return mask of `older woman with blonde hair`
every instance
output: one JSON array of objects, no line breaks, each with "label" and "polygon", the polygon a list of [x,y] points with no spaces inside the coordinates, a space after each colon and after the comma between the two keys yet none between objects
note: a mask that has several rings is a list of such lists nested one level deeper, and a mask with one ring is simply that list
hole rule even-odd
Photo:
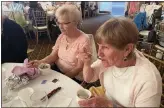
[{"label": "older woman with blonde hair", "polygon": [[93,82],[99,79],[102,87],[97,88],[93,87],[90,89],[94,98],[86,99],[88,100],[79,101],[79,105],[82,107],[119,107],[117,106],[126,107],[160,107],[160,102],[162,91],[162,82],[160,74],[156,67],[140,52],[135,48],[138,38],[139,33],[134,23],[130,19],[122,18],[112,18],[104,23],[97,31],[95,39],[99,47],[98,52],[99,59],[91,65],[91,58],[90,60],[91,55],[90,55],[84,51],[78,55],[79,59],[84,61],[84,65],[83,70],[84,80],[89,83],[89,82]]},{"label": "older woman with blonde hair", "polygon": [[76,57],[81,51],[81,50],[85,49],[88,53],[91,53],[91,46],[90,39],[87,34],[86,34],[77,28],[77,24],[81,22],[81,20],[82,20],[80,11],[76,8],[70,5],[63,5],[57,9],[55,14],[56,16],[57,21],[56,21],[61,31],[61,33],[58,38],[54,46],[53,46],[51,54],[44,58],[40,60],[35,60],[30,62],[29,64],[30,68],[32,66],[37,66],[41,63],[47,63],[51,64],[55,63],[55,70],[60,71],[64,74],[71,78],[72,78],[79,83],[81,83],[83,80],[82,70],[83,66],[83,62]]}]

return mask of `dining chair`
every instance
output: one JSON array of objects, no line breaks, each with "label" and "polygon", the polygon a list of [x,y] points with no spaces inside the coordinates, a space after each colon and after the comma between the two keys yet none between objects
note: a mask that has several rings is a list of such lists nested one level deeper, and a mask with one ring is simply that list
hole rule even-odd
[{"label": "dining chair", "polygon": [[47,13],[44,11],[37,11],[39,10],[36,11],[34,10],[32,11],[34,20],[33,27],[34,30],[35,32],[37,45],[38,43],[39,33],[44,32],[46,31],[50,42],[51,42],[51,37],[48,29],[48,25],[47,22],[48,24],[47,17]]},{"label": "dining chair", "polygon": [[31,39],[31,37],[29,27],[29,23],[30,25],[29,20],[27,14],[26,15],[23,13],[19,11],[15,11],[13,12],[14,16],[15,22],[20,25],[23,29],[26,35],[26,38],[28,42],[28,46],[27,53],[28,55],[34,51],[35,50],[35,46],[30,45],[29,42],[30,41],[32,40],[29,40],[28,36],[28,34]]}]

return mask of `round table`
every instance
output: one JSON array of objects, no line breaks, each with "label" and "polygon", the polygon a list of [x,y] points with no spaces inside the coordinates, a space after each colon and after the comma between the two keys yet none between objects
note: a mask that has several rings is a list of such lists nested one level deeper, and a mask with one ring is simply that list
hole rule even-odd
[{"label": "round table", "polygon": [[[64,107],[79,107],[79,106],[76,100],[76,94],[78,90],[83,88],[83,87],[74,81],[70,78],[60,73],[53,70],[49,70],[51,71],[50,74],[46,75],[47,76],[42,76],[42,75],[33,80],[30,81],[30,83],[24,86],[17,90],[15,90],[13,91],[13,95],[17,96],[18,91],[24,88],[29,87],[37,89],[41,89],[45,91],[47,93],[48,93],[54,89],[60,86],[61,87],[63,88],[53,96],[51,97],[49,101],[50,101],[56,98],[59,99],[61,96],[67,98],[72,99],[69,105]],[[5,74],[6,72],[6,77],[11,75],[12,73],[11,74],[12,69],[16,66],[21,66],[24,64],[20,63],[6,63],[2,64],[2,69],[3,67],[6,71]],[[1,105],[4,107],[6,107],[10,106],[11,102]],[[53,79],[56,79],[60,80],[55,83],[52,82]],[[41,84],[41,83],[43,80],[47,80],[48,81],[44,84]],[[63,105],[65,103],[62,103],[63,101],[62,99],[61,102]],[[59,100],[58,101],[60,104]],[[54,103],[55,105],[55,100]],[[52,105],[51,107],[53,107]]]}]

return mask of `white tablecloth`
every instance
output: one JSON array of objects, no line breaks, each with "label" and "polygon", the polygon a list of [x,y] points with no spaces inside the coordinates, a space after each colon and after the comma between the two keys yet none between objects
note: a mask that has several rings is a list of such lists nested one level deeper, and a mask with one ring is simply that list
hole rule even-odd
[{"label": "white tablecloth", "polygon": [[[45,76],[40,76],[35,79],[30,81],[30,83],[23,87],[22,87],[18,90],[15,90],[13,94],[13,95],[17,96],[18,91],[21,89],[28,87],[37,88],[41,89],[47,92],[48,93],[52,90],[60,86],[61,87],[63,88],[60,91],[50,98],[50,99],[57,98],[58,95],[60,99],[60,96],[63,96],[68,98],[72,98],[72,100],[69,106],[70,107],[79,107],[79,105],[77,103],[76,98],[76,94],[78,90],[83,88],[83,87],[68,77],[64,75],[53,70],[49,70],[51,71],[51,73]],[[22,66],[22,64],[18,63],[4,63],[3,65],[2,63],[2,68],[5,68],[6,70],[6,77],[11,75],[11,69],[12,71],[13,67],[18,66]],[[55,83],[52,83],[52,80],[56,78],[57,79],[59,79],[59,81]],[[4,107],[10,106],[11,102],[10,102],[6,104],[1,105]],[[46,84],[42,84],[40,83],[44,80],[47,80]],[[62,104],[62,101],[61,102]]]}]

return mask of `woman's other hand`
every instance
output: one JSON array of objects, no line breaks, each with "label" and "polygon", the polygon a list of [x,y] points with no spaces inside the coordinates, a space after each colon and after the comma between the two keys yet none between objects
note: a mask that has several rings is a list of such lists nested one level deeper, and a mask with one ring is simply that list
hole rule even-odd
[{"label": "woman's other hand", "polygon": [[34,61],[30,61],[27,65],[27,67],[31,68],[35,68],[33,67],[37,68],[40,63],[41,65],[41,61],[39,60],[32,60]]},{"label": "woman's other hand", "polygon": [[81,108],[82,107],[112,107],[112,102],[106,98],[104,97],[95,97],[85,100],[83,100],[78,102]]}]

